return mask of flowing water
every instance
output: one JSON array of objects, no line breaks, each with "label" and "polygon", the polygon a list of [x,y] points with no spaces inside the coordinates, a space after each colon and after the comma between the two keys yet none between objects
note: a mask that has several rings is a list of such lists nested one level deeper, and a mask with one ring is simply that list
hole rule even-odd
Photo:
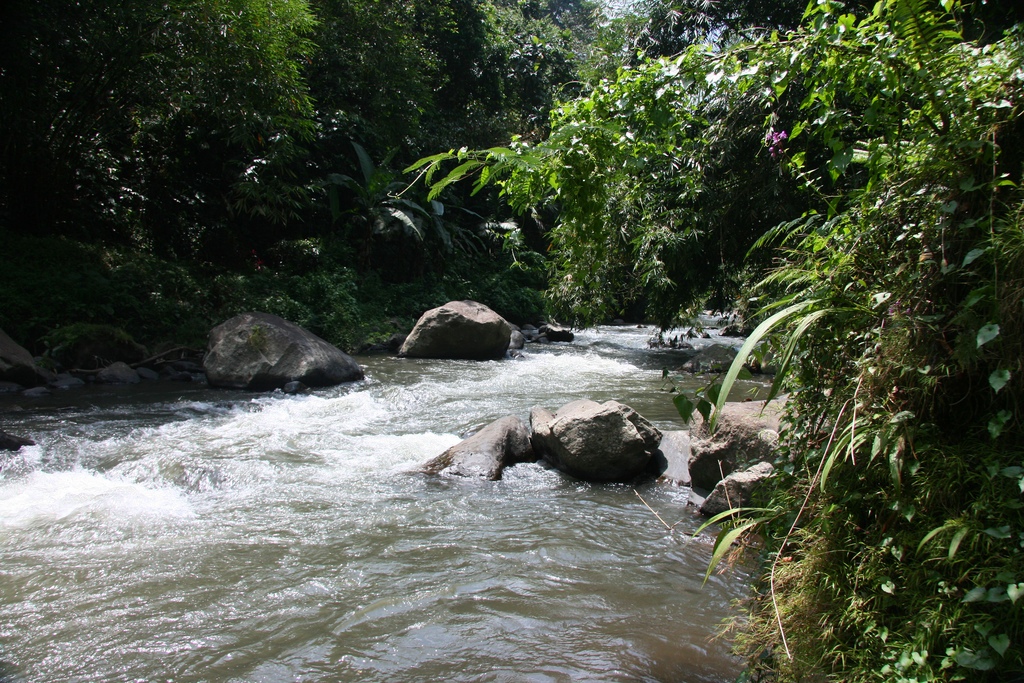
[{"label": "flowing water", "polygon": [[181,682],[402,681],[730,681],[741,669],[724,642],[713,639],[750,578],[741,567],[702,583],[711,539],[685,540],[701,521],[687,504],[689,489],[648,483],[636,489],[670,524],[682,520],[671,534],[627,485],[587,485],[535,464],[515,466],[498,482],[427,477],[413,471],[475,427],[510,413],[526,418],[533,404],[554,408],[580,397],[623,400],[666,430],[678,427],[660,376],[673,354],[646,350],[650,330],[604,328],[582,333],[573,345],[530,346],[523,358],[498,362],[429,361],[380,357],[363,358],[367,381],[300,396],[217,391],[203,386],[166,383],[62,392],[48,399],[3,398],[0,427],[39,442],[0,460],[0,680],[26,682],[170,681]]}]

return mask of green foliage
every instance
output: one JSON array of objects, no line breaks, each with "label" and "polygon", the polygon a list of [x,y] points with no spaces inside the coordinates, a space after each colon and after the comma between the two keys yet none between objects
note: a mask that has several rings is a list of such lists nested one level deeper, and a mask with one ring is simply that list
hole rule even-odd
[{"label": "green foliage", "polygon": [[828,208],[770,231],[760,243],[781,248],[782,263],[761,285],[761,295],[773,301],[735,368],[756,343],[768,338],[781,367],[774,390],[789,391],[789,427],[768,511],[759,520],[767,567],[746,640],[751,659],[789,681],[819,671],[841,680],[1007,680],[1024,673],[1024,617],[1016,600],[1024,573],[1024,523],[1020,469],[1024,450],[1020,406],[1011,395],[1020,379],[1022,268],[1014,247],[1021,239],[1020,99],[1024,89],[1019,33],[984,48],[960,40],[953,19],[931,4],[891,2],[861,20],[826,2],[812,11],[807,30],[751,48],[780,97],[795,86],[802,95],[799,118],[793,122],[786,164]]},{"label": "green foliage", "polygon": [[551,137],[533,146],[516,140],[511,147],[476,151],[462,150],[423,159],[408,170],[421,170],[434,195],[461,179],[475,174],[477,190],[490,183],[497,183],[513,208],[521,213],[548,204],[558,208],[558,223],[549,231],[552,285],[548,293],[558,314],[584,324],[618,316],[636,302],[646,301],[648,313],[666,327],[697,311],[709,300],[720,309],[729,306],[738,294],[744,254],[761,233],[795,212],[795,182],[779,172],[779,163],[764,151],[764,122],[775,104],[762,89],[749,88],[748,77],[757,74],[736,55],[716,55],[696,46],[677,58],[659,60],[631,70],[622,70],[614,81],[600,82],[588,96],[564,105],[554,112]]},{"label": "green foliage", "polygon": [[5,11],[0,59],[0,174],[0,202],[9,214],[9,226],[20,231],[48,231],[171,247],[189,243],[173,232],[204,217],[212,202],[223,221],[234,212],[280,221],[293,216],[305,193],[291,182],[287,168],[298,155],[297,143],[309,137],[311,107],[298,64],[312,48],[306,37],[314,21],[304,0],[191,0],[175,3],[90,1],[73,3],[54,2],[18,3]]}]

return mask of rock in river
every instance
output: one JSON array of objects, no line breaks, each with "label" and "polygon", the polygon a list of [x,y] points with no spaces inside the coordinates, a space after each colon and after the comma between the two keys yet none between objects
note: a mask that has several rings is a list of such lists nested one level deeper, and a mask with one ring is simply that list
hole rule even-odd
[{"label": "rock in river", "polygon": [[208,381],[211,386],[257,390],[271,390],[297,380],[310,387],[330,386],[364,378],[363,370],[352,358],[324,340],[294,324],[271,314],[250,312],[241,314],[214,328],[210,334],[207,352],[203,362]]},{"label": "rock in river", "polygon": [[508,416],[491,423],[475,434],[457,444],[424,465],[423,472],[430,474],[445,474],[494,480],[500,479],[503,469],[509,465],[536,460],[528,429],[519,417]]},{"label": "rock in river", "polygon": [[52,378],[52,374],[38,366],[30,353],[11,339],[7,334],[0,330],[0,381],[9,382],[29,387],[47,383]]},{"label": "rock in river", "polygon": [[510,344],[511,328],[504,319],[488,307],[474,301],[454,301],[428,311],[422,315],[402,346],[400,355],[411,357],[482,360],[499,359],[505,356]]},{"label": "rock in river", "polygon": [[648,465],[662,438],[661,432],[630,407],[614,401],[601,404],[585,399],[567,404],[554,413],[542,408],[533,408],[530,416],[534,447],[540,455],[561,471],[583,480],[598,482],[627,481],[642,473]]}]

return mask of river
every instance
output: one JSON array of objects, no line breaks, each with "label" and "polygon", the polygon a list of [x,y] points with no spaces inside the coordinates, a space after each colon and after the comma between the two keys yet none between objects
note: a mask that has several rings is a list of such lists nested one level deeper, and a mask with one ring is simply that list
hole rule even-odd
[{"label": "river", "polygon": [[535,464],[513,466],[497,483],[429,477],[413,471],[472,429],[507,414],[527,417],[533,404],[554,408],[576,398],[617,399],[632,406],[662,429],[679,428],[660,371],[675,360],[671,352],[646,349],[651,330],[603,328],[581,332],[572,345],[529,346],[522,358],[497,362],[429,361],[378,356],[360,358],[367,380],[303,396],[220,391],[197,385],[157,382],[131,387],[90,387],[43,398],[3,397],[0,428],[36,439],[39,444],[0,458],[0,680],[32,683],[117,682],[580,681],[721,682],[734,680],[742,667],[715,633],[745,594],[750,575],[739,566],[702,584],[711,538],[687,539],[702,521],[687,504],[689,489],[646,483],[636,491],[676,529],[670,534],[628,485],[587,485]]}]

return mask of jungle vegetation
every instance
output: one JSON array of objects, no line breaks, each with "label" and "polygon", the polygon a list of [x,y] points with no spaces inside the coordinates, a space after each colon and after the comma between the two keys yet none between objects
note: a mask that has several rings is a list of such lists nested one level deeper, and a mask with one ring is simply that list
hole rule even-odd
[{"label": "jungle vegetation", "polygon": [[[747,681],[1004,681],[1024,679],[1024,384],[1023,5],[1015,0],[641,0],[609,14],[586,0],[187,0],[130,3],[42,0],[0,7],[0,327],[37,352],[74,324],[112,324],[141,341],[198,343],[218,320],[249,308],[280,314],[349,349],[408,325],[422,310],[452,298],[476,298],[516,321],[549,313],[580,326],[626,315],[674,326],[707,307],[740,310],[755,329],[745,350],[778,366],[773,392],[789,395],[776,473],[755,509],[726,517],[714,560],[724,559],[733,540],[757,553],[762,571],[735,640],[748,659]],[[696,398],[721,405],[739,366]]]}]

